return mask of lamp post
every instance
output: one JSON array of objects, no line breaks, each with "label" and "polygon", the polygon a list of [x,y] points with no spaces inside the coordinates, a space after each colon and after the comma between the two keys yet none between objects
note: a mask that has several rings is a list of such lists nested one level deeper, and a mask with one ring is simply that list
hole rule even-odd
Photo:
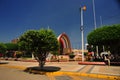
[{"label": "lamp post", "polygon": [[80,26],[81,33],[82,45],[82,61],[84,61],[84,35],[83,22],[83,11],[87,10],[86,9],[86,6],[84,6],[80,8],[81,16],[81,28]]}]

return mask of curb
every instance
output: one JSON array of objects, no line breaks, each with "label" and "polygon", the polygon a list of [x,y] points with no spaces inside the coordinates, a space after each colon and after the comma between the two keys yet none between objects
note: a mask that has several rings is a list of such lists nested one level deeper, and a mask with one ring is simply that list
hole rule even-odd
[{"label": "curb", "polygon": [[64,74],[69,75],[70,75],[74,76],[72,75],[77,76],[83,76],[87,77],[100,78],[114,80],[119,80],[120,78],[120,77],[116,76],[110,76],[97,74],[90,74],[84,73],[70,72],[54,72],[52,73],[48,73],[46,74],[50,75],[48,74],[56,76],[62,75],[66,75]]},{"label": "curb", "polygon": [[[87,77],[100,78],[112,80],[120,80],[120,76],[113,76],[98,74],[89,74],[85,73],[71,72],[65,72],[61,71],[53,72],[49,72],[39,71],[30,69],[26,72],[37,74],[45,75],[50,76],[50,75],[55,76],[65,75],[76,76],[82,76]],[[8,65],[2,65],[4,64],[0,65],[0,67],[6,67],[10,68],[24,70],[28,68],[24,66],[20,66]]]}]

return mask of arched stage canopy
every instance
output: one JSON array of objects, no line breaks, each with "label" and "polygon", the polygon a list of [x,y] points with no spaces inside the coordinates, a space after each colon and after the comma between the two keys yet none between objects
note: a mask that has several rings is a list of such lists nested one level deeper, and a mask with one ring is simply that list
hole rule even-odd
[{"label": "arched stage canopy", "polygon": [[60,44],[60,54],[67,54],[71,53],[71,46],[70,41],[68,37],[65,33],[63,33],[59,35],[58,38],[57,38]]}]

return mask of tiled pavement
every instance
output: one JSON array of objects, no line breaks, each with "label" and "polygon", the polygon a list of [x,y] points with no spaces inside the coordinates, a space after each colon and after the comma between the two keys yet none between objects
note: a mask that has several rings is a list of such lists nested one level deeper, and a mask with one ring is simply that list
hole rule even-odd
[{"label": "tiled pavement", "polygon": [[[120,67],[118,66],[113,66],[97,65],[78,65],[78,62],[47,62],[45,66],[45,67],[50,66],[48,67],[53,66],[61,68],[59,69],[61,70],[56,72],[50,73],[49,72],[47,76],[51,78],[51,80],[59,80],[54,78],[60,78],[60,76],[62,76],[61,78],[68,76],[66,77],[69,78],[68,75],[74,79],[75,80],[77,80],[78,77],[83,76],[91,77],[100,78],[110,79],[117,80],[118,77],[119,79],[120,73]],[[38,66],[38,63],[36,62],[29,62],[13,61],[4,61],[2,62],[7,62],[10,64],[0,65],[0,66],[4,66],[6,67],[13,68],[22,69],[22,70],[26,68],[27,67],[31,67]],[[56,76],[57,77],[52,77],[52,76]],[[69,80],[71,79],[67,79],[65,80]],[[59,79],[62,80],[64,79]],[[78,79],[80,80],[80,78]]]}]

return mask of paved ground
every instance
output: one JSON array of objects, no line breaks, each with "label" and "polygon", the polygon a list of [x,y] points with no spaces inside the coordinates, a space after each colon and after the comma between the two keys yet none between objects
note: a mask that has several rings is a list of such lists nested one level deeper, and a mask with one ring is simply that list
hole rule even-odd
[{"label": "paved ground", "polygon": [[5,67],[0,67],[0,80],[108,80],[106,79],[101,79],[88,77],[78,76],[63,75],[57,76],[48,76],[44,75],[32,74],[26,73],[21,70],[14,69],[10,69]]},{"label": "paved ground", "polygon": [[[111,66],[95,65],[78,65],[78,62],[47,62],[45,66],[45,68],[52,70],[50,69],[55,69],[58,71],[54,72],[45,73],[45,75],[31,74],[24,72],[22,71],[25,69],[30,67],[34,67],[38,66],[38,62],[29,62],[13,61],[0,61],[2,62],[6,62],[9,64],[0,64],[0,80],[9,80],[7,79],[12,80],[12,79],[15,80],[27,80],[29,77],[29,80],[34,80],[32,79],[37,80],[39,79],[44,80],[119,80],[120,78],[119,79],[120,73],[120,67],[118,66]],[[14,74],[16,75],[13,75]],[[8,77],[5,77],[6,76]]]}]

